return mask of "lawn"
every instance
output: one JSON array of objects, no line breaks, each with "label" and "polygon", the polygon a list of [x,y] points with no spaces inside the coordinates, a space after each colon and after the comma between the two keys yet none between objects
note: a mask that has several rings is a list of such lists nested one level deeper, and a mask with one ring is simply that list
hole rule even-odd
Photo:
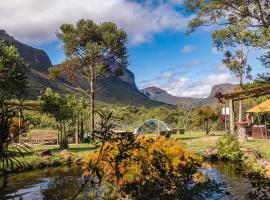
[{"label": "lawn", "polygon": [[[69,144],[69,149],[68,149],[71,154],[79,156],[82,156],[89,152],[94,150],[94,146],[91,144],[85,143],[83,144]],[[48,150],[49,149],[54,154],[60,153],[59,146],[57,145],[36,145],[31,147],[33,151]]]},{"label": "lawn", "polygon": [[[45,163],[45,165],[52,166],[55,162],[59,162],[63,163],[65,162],[62,156],[59,154],[60,152],[57,145],[37,145],[32,147],[32,152],[28,152],[24,158],[20,158],[23,162],[25,166],[33,166],[34,168],[38,168],[38,166]],[[197,153],[201,153],[209,146],[215,146],[216,142],[222,133],[216,133],[210,136],[206,136],[205,133],[199,131],[197,132],[193,132],[182,134],[172,135],[172,137],[178,139],[182,141],[186,149]],[[251,148],[261,152],[265,155],[266,158],[270,158],[270,140],[251,140],[246,142],[241,142],[241,146]],[[94,146],[90,144],[70,144],[68,149],[71,154],[73,158],[82,158],[88,153],[94,150]],[[35,154],[33,152],[42,150],[46,150],[50,149],[52,153],[52,157],[42,157]]]},{"label": "lawn", "polygon": [[[172,137],[179,139],[185,144],[185,148],[192,151],[199,153],[203,152],[207,146],[215,146],[215,144],[219,137],[222,133],[218,133],[213,136],[207,136],[202,132],[193,132],[191,133],[187,133],[183,135],[175,135]],[[266,140],[263,139],[259,140],[251,140],[244,142],[240,142],[241,147],[250,148],[251,148],[262,153],[266,158],[270,159],[270,140]]]},{"label": "lawn", "polygon": [[262,140],[252,140],[245,142],[241,142],[241,146],[249,148],[251,148],[262,153],[263,153],[263,154],[266,158],[270,159],[270,139],[266,140],[260,139]]}]

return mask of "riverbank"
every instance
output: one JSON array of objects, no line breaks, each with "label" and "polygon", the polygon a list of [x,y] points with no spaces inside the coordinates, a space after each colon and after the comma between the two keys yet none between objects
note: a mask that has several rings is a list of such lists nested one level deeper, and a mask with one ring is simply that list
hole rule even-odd
[{"label": "riverbank", "polygon": [[76,164],[80,164],[80,162],[84,157],[87,154],[93,151],[95,148],[93,145],[89,144],[70,144],[68,150],[63,151],[59,149],[58,145],[36,145],[32,146],[30,150],[24,153],[24,156],[18,155],[16,158],[19,162],[20,163],[14,162],[14,168],[11,173],[16,173],[34,169],[43,169],[49,167],[54,167],[66,165]]},{"label": "riverbank", "polygon": [[[32,146],[32,151],[25,153],[25,157],[18,156],[17,158],[22,164],[22,166],[16,165],[15,167],[15,171],[18,172],[34,169],[42,169],[48,167],[54,167],[74,163],[81,160],[86,155],[94,150],[96,148],[90,144],[70,144],[68,151],[71,157],[71,162],[67,162],[66,156],[62,154],[57,145],[38,145]],[[203,132],[194,132],[182,134],[172,135],[172,137],[181,140],[187,150],[194,152],[198,154],[203,155],[206,149],[210,146],[214,147],[218,139],[221,135],[223,134],[219,132],[207,137]],[[270,159],[270,140],[251,140],[249,141],[240,143],[242,149],[249,149],[249,151],[253,150],[260,153],[265,159]],[[37,153],[48,150],[51,152],[51,156],[43,156]],[[255,163],[249,162],[250,165]],[[255,170],[256,168],[255,164],[254,166]]]}]

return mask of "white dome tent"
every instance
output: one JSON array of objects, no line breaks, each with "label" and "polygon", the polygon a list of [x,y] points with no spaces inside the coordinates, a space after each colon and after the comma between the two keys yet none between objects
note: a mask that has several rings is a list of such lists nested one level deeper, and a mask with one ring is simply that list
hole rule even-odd
[{"label": "white dome tent", "polygon": [[134,132],[134,134],[138,134],[143,133],[147,134],[156,133],[160,134],[162,133],[166,133],[172,130],[167,124],[157,119],[151,119],[144,121]]}]

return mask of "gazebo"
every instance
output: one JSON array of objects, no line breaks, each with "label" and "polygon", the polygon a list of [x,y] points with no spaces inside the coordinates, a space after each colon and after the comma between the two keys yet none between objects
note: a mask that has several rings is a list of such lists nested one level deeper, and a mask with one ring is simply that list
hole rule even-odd
[{"label": "gazebo", "polygon": [[[259,125],[253,125],[251,128],[251,134],[253,138],[262,139],[264,138],[267,139],[268,132],[266,124],[261,124],[260,120],[259,121]],[[247,113],[255,114],[256,112],[257,116],[259,113],[270,113],[270,99],[263,102],[248,110],[247,109]],[[253,121],[253,116],[252,119],[252,124],[254,120]],[[259,117],[258,115],[258,119],[261,119]]]},{"label": "gazebo", "polygon": [[[245,99],[257,97],[265,95],[270,94],[270,84],[266,84],[258,86],[250,89],[245,89],[229,93],[223,93],[225,94],[220,93],[220,92],[216,94],[216,98],[218,98],[221,103],[227,102],[228,101],[229,102],[230,114],[230,132],[233,133],[234,133],[235,129],[235,117],[234,106],[234,102]],[[255,109],[258,109],[259,107],[263,108],[261,105],[256,105],[259,106]],[[264,103],[267,104],[269,103]]]}]

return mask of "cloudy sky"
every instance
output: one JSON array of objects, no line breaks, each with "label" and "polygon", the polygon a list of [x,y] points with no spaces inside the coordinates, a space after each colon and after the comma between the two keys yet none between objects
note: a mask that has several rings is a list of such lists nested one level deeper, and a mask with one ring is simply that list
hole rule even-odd
[{"label": "cloudy sky", "polygon": [[[64,60],[63,52],[61,43],[56,38],[55,34],[59,29],[60,25],[64,23],[75,23],[78,19],[85,18],[92,19],[97,22],[112,21],[125,30],[129,36],[129,42],[128,47],[129,51],[130,63],[129,69],[135,74],[137,86],[140,88],[151,86],[156,86],[166,90],[170,93],[179,96],[204,97],[209,95],[212,85],[230,82],[235,84],[238,80],[232,75],[221,62],[223,55],[217,52],[212,43],[211,36],[211,28],[202,29],[189,36],[185,35],[186,26],[192,16],[184,14],[183,9],[182,0],[7,0],[1,1],[0,8],[0,28],[5,30],[19,40],[33,46],[44,49],[48,54],[55,65]],[[253,75],[266,70],[258,63],[255,52],[249,61],[253,68]]]}]

